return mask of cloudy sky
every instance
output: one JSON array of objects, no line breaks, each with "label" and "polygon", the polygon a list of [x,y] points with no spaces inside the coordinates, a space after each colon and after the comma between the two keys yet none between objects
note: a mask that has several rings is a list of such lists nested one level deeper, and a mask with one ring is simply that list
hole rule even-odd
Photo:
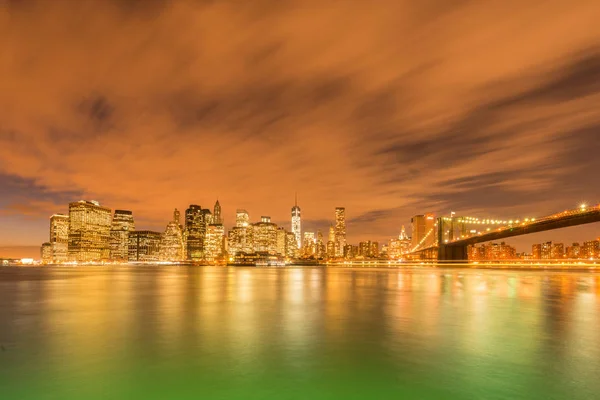
[{"label": "cloudy sky", "polygon": [[[254,221],[264,214],[287,225],[296,190],[307,229],[327,228],[335,206],[347,207],[350,241],[394,237],[412,215],[429,211],[498,218],[539,216],[574,207],[581,202],[600,203],[600,28],[600,3],[596,0],[443,0],[336,0],[70,1],[0,0],[0,246],[37,245],[47,239],[49,214],[67,211],[68,201],[94,198],[110,208],[133,209],[139,228],[163,229],[174,207],[184,209],[190,202],[210,208],[219,197],[227,224],[234,221],[235,208],[246,208]],[[591,224],[584,234],[597,237],[600,229]]]}]

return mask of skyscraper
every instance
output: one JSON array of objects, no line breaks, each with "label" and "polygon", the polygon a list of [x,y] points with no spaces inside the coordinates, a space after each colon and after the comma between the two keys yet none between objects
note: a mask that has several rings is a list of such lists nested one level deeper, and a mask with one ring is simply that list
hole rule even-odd
[{"label": "skyscraper", "polygon": [[110,237],[110,259],[116,261],[127,262],[128,260],[129,232],[134,231],[135,227],[133,216],[131,211],[123,210],[115,210],[111,226]]},{"label": "skyscraper", "polygon": [[236,227],[246,227],[250,225],[249,220],[249,215],[247,211],[243,209],[238,209],[236,212]]},{"label": "skyscraper", "polygon": [[204,226],[202,211],[201,206],[192,204],[185,212],[185,226],[186,248],[186,258],[189,260],[201,260],[203,256],[202,251],[202,246]]},{"label": "skyscraper", "polygon": [[68,261],[68,246],[69,224],[69,216],[61,214],[55,214],[50,217],[50,236],[49,240],[50,246],[50,261],[53,263],[59,263]]},{"label": "skyscraper", "polygon": [[412,226],[412,241],[411,243],[412,249],[418,248],[427,248],[433,246],[436,238],[435,229],[435,218],[433,214],[429,213],[427,214],[414,216],[411,220]]},{"label": "skyscraper", "polygon": [[335,250],[335,230],[333,226],[330,226],[329,228],[328,241],[326,247],[327,257],[330,258],[335,258],[336,255]]},{"label": "skyscraper", "polygon": [[110,253],[110,233],[112,220],[111,215],[111,209],[102,206],[96,201],[81,201],[69,203],[69,227],[68,252],[70,261],[83,262],[95,262],[109,259]]},{"label": "skyscraper", "polygon": [[41,249],[41,259],[43,264],[50,264],[53,262],[52,259],[52,246],[50,242],[46,242],[42,244]]},{"label": "skyscraper", "polygon": [[298,256],[299,250],[297,246],[297,240],[295,234],[292,232],[286,232],[286,254],[285,252],[286,257],[291,259],[293,258],[297,258]]},{"label": "skyscraper", "polygon": [[160,249],[161,235],[159,232],[149,231],[131,231],[129,234],[129,261],[138,262],[152,262],[160,260]]},{"label": "skyscraper", "polygon": [[286,255],[286,232],[285,228],[281,227],[278,227],[276,232],[277,236],[277,247],[276,245],[277,250],[277,254],[284,256]]},{"label": "skyscraper", "polygon": [[295,204],[291,210],[292,217],[291,222],[291,230],[294,234],[296,238],[297,243],[297,247],[300,249],[302,246],[301,222],[301,210],[297,203],[297,195],[295,198]]},{"label": "skyscraper", "polygon": [[213,223],[218,225],[223,223],[221,211],[221,207],[219,201],[217,200],[214,206],[213,219]]},{"label": "skyscraper", "polygon": [[185,251],[183,239],[183,233],[179,221],[180,216],[179,211],[175,208],[173,215],[173,220],[168,223],[164,233],[162,235],[160,245],[160,260],[162,261],[175,262],[185,260]]},{"label": "skyscraper", "polygon": [[225,232],[223,224],[209,224],[207,229],[205,251],[205,258],[207,262],[212,263],[216,262],[223,254],[224,250],[223,245],[223,241]]},{"label": "skyscraper", "polygon": [[260,222],[252,224],[253,231],[254,247],[254,252],[267,252],[270,254],[277,254],[277,225],[271,222],[269,217],[262,216]]},{"label": "skyscraper", "polygon": [[336,207],[335,212],[335,251],[336,257],[343,257],[343,253],[346,242],[346,226],[345,207]]},{"label": "skyscraper", "polygon": [[305,231],[304,233],[303,244],[302,252],[304,257],[310,257],[315,255],[316,251],[316,246],[315,233],[313,232],[309,232]]},{"label": "skyscraper", "polygon": [[326,245],[325,245],[322,232],[318,229],[317,234],[315,246],[315,254],[318,259],[322,259],[325,257],[326,253]]}]

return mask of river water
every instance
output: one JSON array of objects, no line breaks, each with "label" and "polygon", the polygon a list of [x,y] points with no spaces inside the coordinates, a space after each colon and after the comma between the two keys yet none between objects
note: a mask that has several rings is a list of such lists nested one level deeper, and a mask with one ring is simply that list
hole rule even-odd
[{"label": "river water", "polygon": [[0,398],[5,399],[452,399],[600,399],[600,273],[417,268],[399,269],[283,268],[145,267],[0,268]]}]

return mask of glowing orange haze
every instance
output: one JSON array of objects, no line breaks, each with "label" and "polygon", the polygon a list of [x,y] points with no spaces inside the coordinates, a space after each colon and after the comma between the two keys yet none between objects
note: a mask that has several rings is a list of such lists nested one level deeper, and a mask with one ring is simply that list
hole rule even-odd
[{"label": "glowing orange haze", "polygon": [[413,214],[429,211],[505,218],[545,214],[573,207],[580,201],[598,202],[600,191],[597,183],[600,105],[599,1],[451,1],[351,0],[336,2],[309,0],[197,1],[97,2],[99,1],[0,1],[0,244],[38,244],[46,239],[48,215],[65,211],[69,200],[96,199],[109,207],[133,210],[139,226],[162,229],[174,207],[183,209],[192,202],[210,208],[219,197],[227,223],[233,223],[235,208],[246,208],[254,221],[264,214],[287,224],[294,194],[297,190],[307,229],[326,228],[336,205],[348,209],[350,240],[381,239],[396,235]]}]

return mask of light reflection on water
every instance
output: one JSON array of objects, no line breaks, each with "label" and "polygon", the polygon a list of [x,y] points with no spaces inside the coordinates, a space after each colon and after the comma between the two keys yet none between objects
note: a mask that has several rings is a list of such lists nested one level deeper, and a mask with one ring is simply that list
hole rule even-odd
[{"label": "light reflection on water", "polygon": [[326,399],[376,398],[455,399],[595,399],[600,389],[600,274],[588,273],[446,269],[392,269],[291,268],[121,267],[42,268],[0,268],[0,386],[7,399],[195,398]]}]

